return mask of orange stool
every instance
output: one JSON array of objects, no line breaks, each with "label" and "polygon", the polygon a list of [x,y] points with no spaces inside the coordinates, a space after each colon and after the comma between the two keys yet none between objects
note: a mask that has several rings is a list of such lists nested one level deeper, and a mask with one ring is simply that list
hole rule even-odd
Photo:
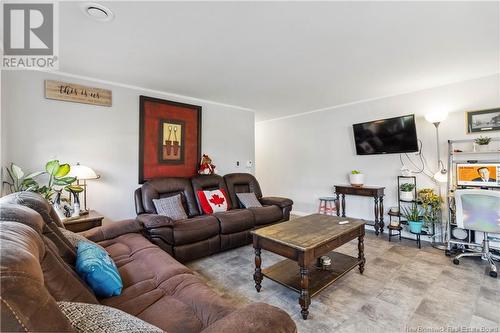
[{"label": "orange stool", "polygon": [[336,213],[336,206],[335,204],[336,198],[332,197],[320,197],[319,200],[319,204],[318,213],[320,214],[331,215],[335,215]]}]

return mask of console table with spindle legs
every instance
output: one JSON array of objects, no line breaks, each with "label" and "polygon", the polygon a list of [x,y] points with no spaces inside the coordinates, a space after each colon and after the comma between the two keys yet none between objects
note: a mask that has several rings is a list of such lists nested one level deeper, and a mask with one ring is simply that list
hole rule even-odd
[{"label": "console table with spindle legs", "polygon": [[[364,186],[358,187],[350,185],[334,185],[334,192],[335,190],[337,201],[336,199],[337,216],[346,217],[346,208],[345,196],[350,195],[372,197],[374,200],[374,211],[375,219],[373,225],[374,226],[376,235],[383,232],[384,224],[383,217],[384,213],[383,200],[385,187],[371,186]],[[368,220],[367,224],[371,225]]]}]

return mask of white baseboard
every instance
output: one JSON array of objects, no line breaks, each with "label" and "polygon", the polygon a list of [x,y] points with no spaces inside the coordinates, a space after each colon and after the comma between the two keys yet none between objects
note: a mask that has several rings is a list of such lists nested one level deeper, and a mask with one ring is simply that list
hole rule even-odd
[{"label": "white baseboard", "polygon": [[302,216],[310,215],[311,213],[304,212],[298,211],[293,211],[293,209],[290,213],[291,215]]}]

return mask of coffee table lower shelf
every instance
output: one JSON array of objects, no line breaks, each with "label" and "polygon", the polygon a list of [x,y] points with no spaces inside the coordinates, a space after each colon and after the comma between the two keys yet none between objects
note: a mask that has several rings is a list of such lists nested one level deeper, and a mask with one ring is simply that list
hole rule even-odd
[{"label": "coffee table lower shelf", "polygon": [[[328,270],[320,269],[314,266],[309,268],[309,288],[308,288],[310,296],[313,297],[348,272],[356,267],[361,263],[359,259],[351,256],[336,252],[332,252],[328,254],[331,259],[332,264]],[[264,276],[293,290],[296,292],[300,293],[300,274],[299,267],[296,261],[287,259],[261,270]]]}]

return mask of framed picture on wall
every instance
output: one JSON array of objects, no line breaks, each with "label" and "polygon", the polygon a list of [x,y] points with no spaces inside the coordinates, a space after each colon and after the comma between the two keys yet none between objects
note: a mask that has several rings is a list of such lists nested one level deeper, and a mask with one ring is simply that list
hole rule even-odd
[{"label": "framed picture on wall", "polygon": [[491,109],[478,111],[466,112],[467,122],[467,133],[472,133],[494,131],[500,131],[500,108]]},{"label": "framed picture on wall", "polygon": [[191,177],[197,173],[201,151],[201,106],[187,104],[144,96],[140,96],[139,161],[139,184],[151,179],[165,177]]}]

